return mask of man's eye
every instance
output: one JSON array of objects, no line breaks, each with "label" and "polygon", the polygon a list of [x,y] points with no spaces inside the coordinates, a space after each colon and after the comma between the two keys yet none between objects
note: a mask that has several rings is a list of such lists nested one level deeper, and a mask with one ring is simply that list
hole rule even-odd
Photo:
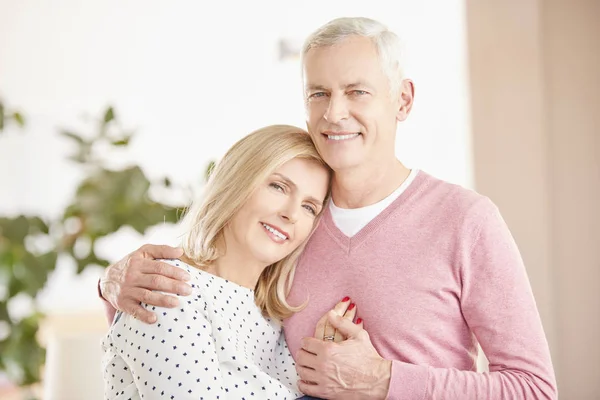
[{"label": "man's eye", "polygon": [[316,98],[323,97],[327,94],[324,92],[317,92],[312,94],[308,97],[311,98]]},{"label": "man's eye", "polygon": [[351,93],[358,95],[365,95],[369,93],[363,90],[355,90]]}]

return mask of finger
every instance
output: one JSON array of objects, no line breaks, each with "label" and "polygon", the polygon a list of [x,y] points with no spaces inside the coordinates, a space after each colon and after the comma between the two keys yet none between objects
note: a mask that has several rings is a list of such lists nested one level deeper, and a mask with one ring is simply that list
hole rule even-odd
[{"label": "finger", "polygon": [[355,303],[351,303],[346,310],[344,314],[339,314],[342,315],[343,315],[344,318],[350,320],[350,321],[354,321],[355,315],[356,317],[357,308]]},{"label": "finger", "polygon": [[136,252],[141,254],[143,258],[162,259],[173,259],[181,257],[184,253],[182,248],[177,248],[165,245],[158,245],[146,244],[139,248]]},{"label": "finger", "polygon": [[191,287],[189,284],[157,274],[145,274],[140,276],[135,286],[146,289],[174,294],[184,295],[185,296],[191,294]]},{"label": "finger", "polygon": [[364,329],[364,320],[363,322],[362,318],[358,318],[355,323],[360,329]]},{"label": "finger", "polygon": [[[356,303],[351,303],[348,307],[345,313],[343,314],[343,318],[348,320],[352,322],[356,316],[357,308],[355,304]],[[327,325],[332,327],[331,328],[335,330],[335,335],[334,341],[336,342],[340,342],[344,340],[346,340],[346,338],[340,331],[336,329],[330,324]]]},{"label": "finger", "polygon": [[[296,363],[296,369],[299,373],[300,368],[306,368],[314,370],[318,363],[318,357],[314,354],[306,351],[302,349],[296,352],[296,357],[294,357]],[[315,339],[313,339],[319,341],[321,340]]]},{"label": "finger", "polygon": [[155,274],[162,275],[166,277],[178,280],[185,281],[189,281],[191,278],[190,274],[186,271],[179,267],[171,265],[167,263],[153,260],[142,259],[136,262],[139,263],[139,272],[147,274]]},{"label": "finger", "polygon": [[324,337],[325,333],[325,326],[327,322],[327,314],[324,314],[317,323],[315,328],[314,337],[318,339],[322,339]]},{"label": "finger", "polygon": [[130,298],[132,299],[137,303],[144,303],[150,306],[157,307],[173,308],[179,306],[179,300],[177,297],[168,295],[162,293],[149,290],[141,288],[136,288],[131,290],[130,294]]},{"label": "finger", "polygon": [[[309,337],[301,338],[301,348],[306,352],[311,353],[316,360],[316,355],[322,353],[325,345],[332,345],[328,342],[324,342],[322,339],[318,339]],[[304,357],[307,361],[300,364],[309,367],[314,364],[307,362],[312,359]]]},{"label": "finger", "polygon": [[307,382],[305,382],[301,380],[299,380],[297,384],[299,390],[303,393],[309,396],[312,396],[316,398],[319,397],[320,394],[318,385]]},{"label": "finger", "polygon": [[132,300],[128,301],[123,310],[126,313],[131,315],[135,318],[143,322],[151,324],[155,323],[157,319],[156,315],[152,312],[147,310],[138,303]]},{"label": "finger", "polygon": [[357,336],[362,330],[355,324],[349,320],[340,316],[332,312],[328,312],[328,322],[341,333],[344,337],[349,338],[357,337]]},{"label": "finger", "polygon": [[[350,307],[355,307],[350,302],[350,297],[346,297],[343,299],[334,306],[333,311],[340,315],[344,315]],[[327,323],[327,318],[325,318],[324,328],[324,332],[322,338],[329,337],[333,336],[335,341],[336,331],[334,327]]]},{"label": "finger", "polygon": [[314,384],[318,384],[320,379],[320,374],[313,369],[302,366],[298,366],[296,369],[300,378],[305,382],[309,382]]}]

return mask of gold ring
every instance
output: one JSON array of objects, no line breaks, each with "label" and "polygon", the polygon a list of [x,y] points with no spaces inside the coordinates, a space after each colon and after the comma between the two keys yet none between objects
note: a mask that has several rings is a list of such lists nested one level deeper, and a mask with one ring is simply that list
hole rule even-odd
[{"label": "gold ring", "polygon": [[334,341],[335,337],[334,335],[327,335],[329,336],[325,336],[324,335],[323,340],[330,341]]}]

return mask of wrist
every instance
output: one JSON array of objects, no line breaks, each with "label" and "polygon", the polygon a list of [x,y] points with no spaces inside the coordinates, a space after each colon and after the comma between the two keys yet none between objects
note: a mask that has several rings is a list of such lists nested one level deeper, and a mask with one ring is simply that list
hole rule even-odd
[{"label": "wrist", "polygon": [[103,295],[102,292],[101,283],[101,279],[98,279],[97,288],[98,295],[101,299],[106,300]]},{"label": "wrist", "polygon": [[104,294],[104,293],[106,290],[106,281],[104,278],[100,278],[98,281],[97,289],[98,295],[99,296],[101,300],[108,302],[110,302],[109,301]]},{"label": "wrist", "polygon": [[369,398],[385,400],[388,394],[391,378],[392,360],[381,359],[380,363],[376,369],[375,375],[376,379],[372,388],[372,392]]}]

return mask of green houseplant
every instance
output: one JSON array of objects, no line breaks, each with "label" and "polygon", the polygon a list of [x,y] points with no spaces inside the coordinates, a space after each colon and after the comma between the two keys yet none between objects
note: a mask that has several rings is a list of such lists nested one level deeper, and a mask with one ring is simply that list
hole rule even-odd
[{"label": "green houseplant", "polygon": [[[80,182],[72,200],[57,219],[49,220],[37,215],[0,216],[0,290],[0,315],[0,369],[15,383],[22,386],[28,386],[39,382],[41,369],[46,353],[35,338],[43,315],[35,305],[36,294],[43,288],[59,257],[68,257],[74,260],[79,274],[91,265],[107,266],[109,262],[96,255],[95,245],[98,240],[116,232],[124,226],[130,226],[142,235],[149,228],[162,223],[175,223],[178,219],[181,209],[152,199],[149,195],[150,188],[156,185],[173,189],[168,178],[157,182],[151,182],[139,166],[134,165],[118,170],[110,169],[96,150],[100,146],[116,149],[129,146],[133,134],[122,129],[113,109],[108,107],[97,122],[94,134],[85,136],[75,132],[63,130],[60,135],[75,143],[75,152],[68,158],[85,171],[85,176]],[[0,135],[9,124],[24,125],[25,119],[20,112],[9,112],[0,100]],[[27,298],[34,304],[32,312],[28,316],[18,319],[10,314],[10,302],[18,298]],[[35,245],[40,242],[51,243],[50,247]],[[210,163],[205,174],[208,174],[214,163]]]}]

